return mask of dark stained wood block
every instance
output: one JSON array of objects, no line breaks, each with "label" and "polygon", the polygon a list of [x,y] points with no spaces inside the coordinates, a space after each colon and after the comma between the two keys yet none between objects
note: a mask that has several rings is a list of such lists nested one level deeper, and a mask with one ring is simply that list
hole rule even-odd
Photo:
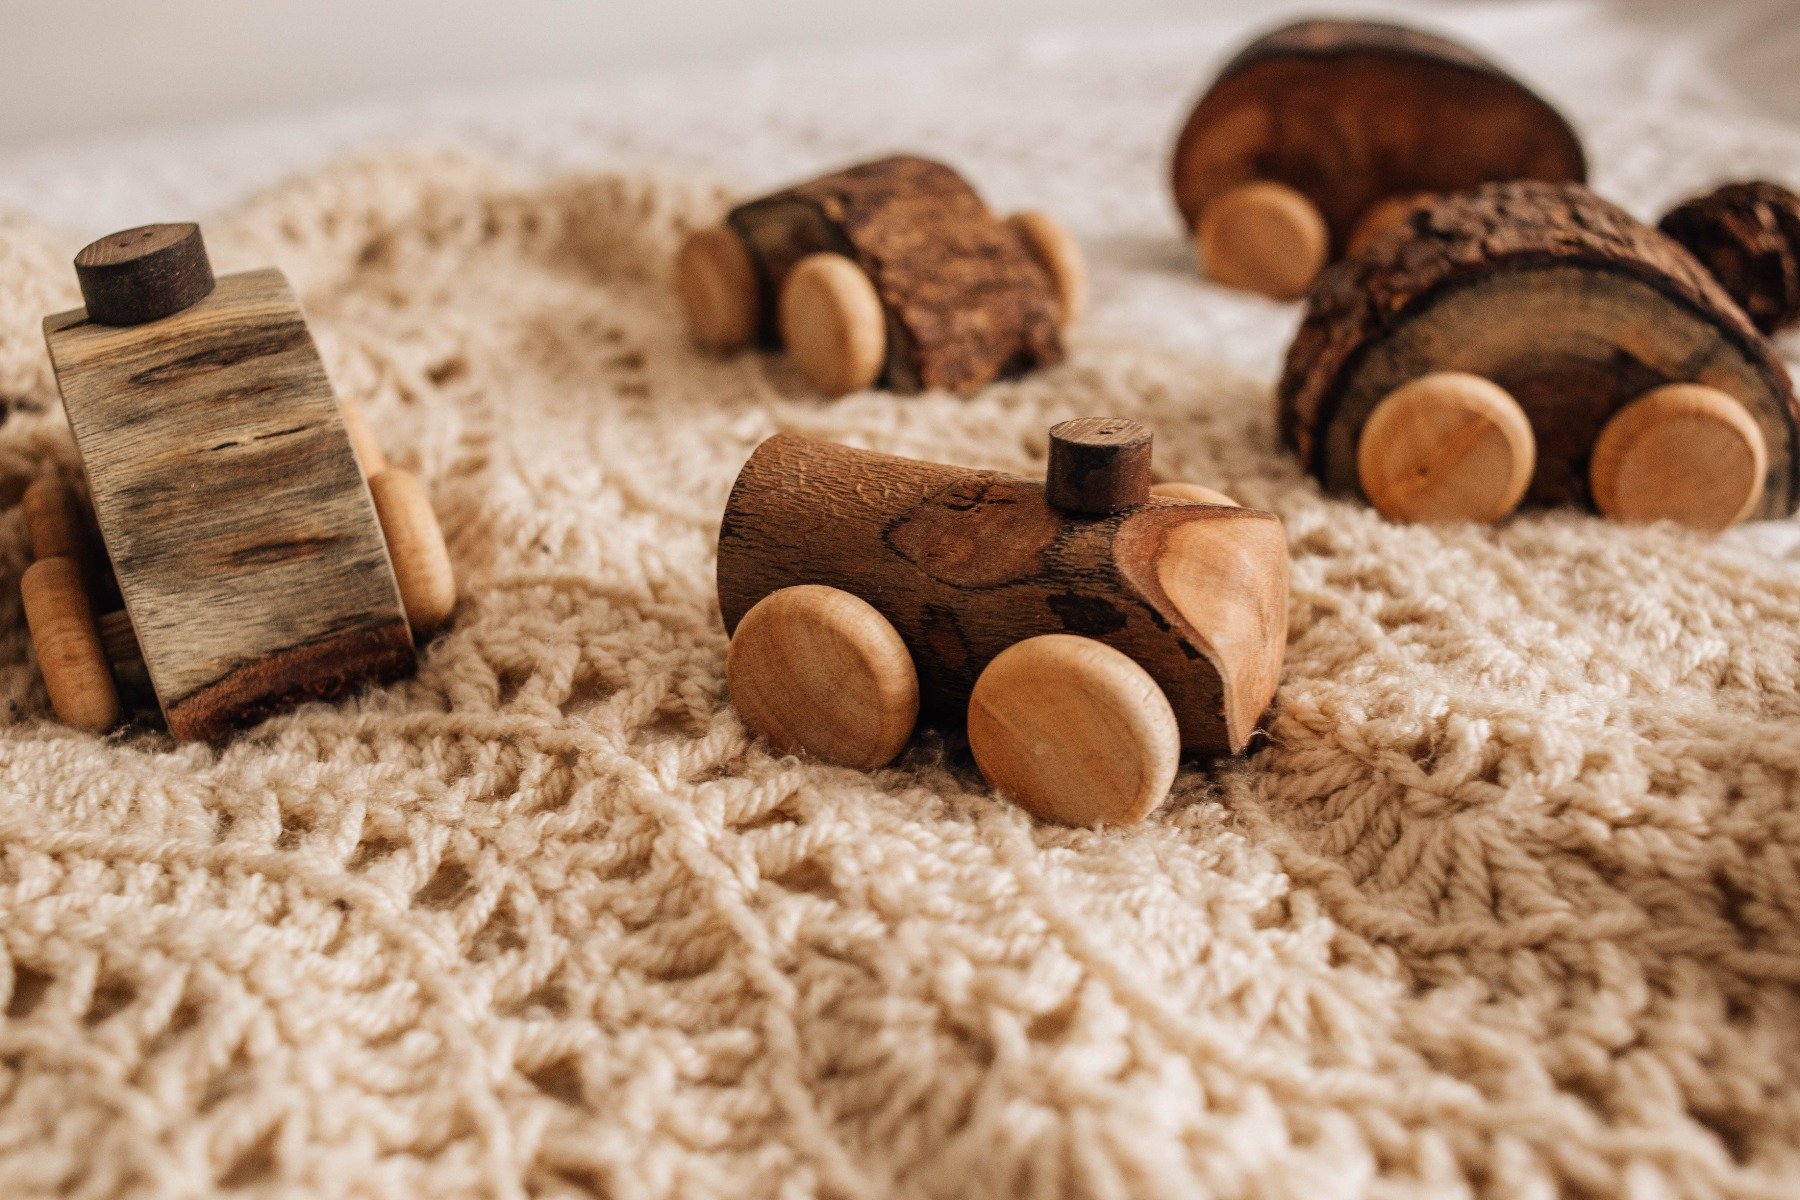
[{"label": "dark stained wood block", "polygon": [[186,739],[212,738],[302,702],[336,697],[363,683],[397,678],[415,665],[413,644],[376,513],[303,313],[280,272],[264,270],[223,277],[206,296],[161,320],[124,327],[99,324],[80,309],[46,318],[45,333],[69,420],[85,468],[99,526],[149,674],[172,735]]}]

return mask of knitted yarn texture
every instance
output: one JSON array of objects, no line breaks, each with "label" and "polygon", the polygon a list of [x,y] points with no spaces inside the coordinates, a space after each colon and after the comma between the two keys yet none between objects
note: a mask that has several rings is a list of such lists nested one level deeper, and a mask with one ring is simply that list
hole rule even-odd
[{"label": "knitted yarn texture", "polygon": [[[178,745],[152,730],[92,739],[50,722],[17,602],[27,545],[15,497],[46,460],[74,463],[37,320],[78,301],[67,259],[82,240],[23,217],[0,220],[0,499],[0,1105],[0,1195],[33,1196],[710,1197],[1785,1197],[1800,1191],[1800,573],[1745,532],[1714,538],[1563,513],[1531,513],[1496,529],[1403,527],[1320,493],[1277,447],[1267,384],[1194,347],[1134,334],[1119,315],[1200,283],[1172,269],[1135,275],[1131,246],[1095,245],[1098,320],[1074,333],[1066,364],[976,395],[815,397],[779,356],[706,357],[689,347],[667,278],[679,237],[726,205],[718,187],[632,171],[546,178],[451,154],[389,154],[313,172],[206,220],[219,271],[280,265],[305,303],[337,389],[362,399],[392,458],[427,481],[465,596],[414,679],[276,719],[221,745]],[[727,703],[712,574],[715,527],[736,468],[778,429],[968,465],[1041,473],[1049,424],[1087,413],[1127,415],[1156,429],[1158,475],[1214,485],[1284,518],[1294,558],[1287,674],[1266,734],[1245,760],[1184,768],[1172,799],[1140,827],[1086,832],[1033,824],[930,735],[890,769],[869,774],[780,758],[747,734]]]}]

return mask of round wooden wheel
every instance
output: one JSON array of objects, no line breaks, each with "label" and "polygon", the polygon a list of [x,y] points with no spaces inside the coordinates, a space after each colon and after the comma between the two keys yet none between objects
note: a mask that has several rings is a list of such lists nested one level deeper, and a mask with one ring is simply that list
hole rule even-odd
[{"label": "round wooden wheel", "polygon": [[455,578],[439,523],[421,484],[412,474],[398,469],[387,469],[371,477],[368,481],[408,621],[416,637],[427,637],[447,621],[456,603]]},{"label": "round wooden wheel", "polygon": [[759,291],[752,261],[740,237],[723,224],[700,229],[688,238],[679,252],[676,267],[677,290],[694,340],[701,346],[723,352],[738,351],[753,341],[759,318]]},{"label": "round wooden wheel", "polygon": [[1590,462],[1590,482],[1596,507],[1608,517],[1629,521],[1674,520],[1703,530],[1721,530],[1747,517],[1760,502],[1768,469],[1768,451],[1762,431],[1741,401],[1720,390],[1697,384],[1672,384],[1656,388],[1628,404],[1609,419],[1595,443]]},{"label": "round wooden wheel", "polygon": [[1122,824],[1139,820],[1163,801],[1174,779],[1180,755],[1180,729],[1169,701],[1148,672],[1120,651],[1090,638],[1052,633],[1021,641],[997,655],[977,679],[969,704],[968,737],[977,764],[990,785],[1038,817],[1073,825]]},{"label": "round wooden wheel", "polygon": [[97,734],[109,730],[120,718],[120,701],[99,630],[76,562],[58,555],[40,560],[27,569],[21,580],[21,594],[29,631],[55,714],[61,723]]},{"label": "round wooden wheel", "polygon": [[775,591],[754,604],[741,619],[730,642],[727,663],[728,688],[732,704],[747,725],[784,753],[802,752],[827,762],[870,770],[888,764],[900,753],[912,734],[919,710],[919,683],[911,656],[893,625],[868,603],[845,591],[820,585],[801,585]]},{"label": "round wooden wheel", "polygon": [[365,478],[379,474],[386,469],[387,463],[379,440],[360,402],[348,396],[340,396],[339,401],[341,415],[349,438]]},{"label": "round wooden wheel", "polygon": [[783,343],[808,382],[819,391],[833,398],[870,386],[879,378],[886,356],[886,318],[874,285],[862,268],[843,255],[817,252],[802,259],[791,269],[783,285],[779,303],[779,322]]},{"label": "round wooden wheel", "polygon": [[1007,222],[1019,235],[1034,258],[1049,274],[1062,311],[1062,324],[1066,326],[1075,322],[1085,308],[1088,290],[1088,275],[1085,257],[1079,244],[1060,221],[1041,211],[1027,210],[1012,215]]},{"label": "round wooden wheel", "polygon": [[1356,463],[1362,490],[1372,505],[1390,519],[1409,522],[1498,521],[1515,510],[1530,484],[1536,460],[1535,438],[1529,421],[1514,397],[1487,379],[1459,372],[1440,372],[1420,377],[1394,390],[1374,408],[1359,437]]},{"label": "round wooden wheel", "polygon": [[1222,492],[1196,484],[1186,482],[1173,481],[1153,485],[1151,495],[1194,503],[1232,507],[1241,507],[1237,501]]},{"label": "round wooden wheel", "polygon": [[1297,190],[1275,181],[1262,180],[1243,184],[1222,194],[1206,206],[1195,227],[1195,246],[1202,272],[1221,284],[1285,300],[1302,295],[1329,259],[1330,235],[1325,221],[1315,205]]}]

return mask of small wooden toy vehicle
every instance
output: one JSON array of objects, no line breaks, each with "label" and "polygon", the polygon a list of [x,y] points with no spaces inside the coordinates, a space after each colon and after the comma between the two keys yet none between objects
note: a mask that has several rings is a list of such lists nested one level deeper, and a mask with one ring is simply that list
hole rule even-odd
[{"label": "small wooden toy vehicle", "polygon": [[1728,183],[1678,205],[1663,217],[1658,227],[1693,253],[1763,332],[1772,333],[1800,322],[1800,195],[1777,183],[1757,180]]},{"label": "small wooden toy vehicle", "polygon": [[1287,547],[1279,520],[1192,485],[1150,485],[1150,433],[1131,421],[1085,417],[1053,428],[1047,482],[903,459],[778,433],[763,443],[743,467],[731,494],[720,531],[717,577],[721,612],[731,640],[728,667],[730,698],[745,722],[779,748],[865,769],[885,765],[908,743],[920,714],[953,724],[964,721],[975,760],[990,783],[1038,816],[1074,824],[1123,823],[1145,816],[1167,795],[1181,753],[1242,751],[1276,690],[1286,645]]},{"label": "small wooden toy vehicle", "polygon": [[1519,181],[1437,199],[1319,279],[1287,358],[1278,396],[1284,437],[1329,492],[1360,496],[1398,520],[1499,520],[1520,504],[1587,505],[1620,520],[1670,519],[1714,530],[1747,518],[1787,517],[1800,497],[1795,448],[1800,416],[1787,371],[1769,343],[1708,272],[1678,244],[1579,185]]},{"label": "small wooden toy vehicle", "polygon": [[1078,245],[1060,224],[1041,212],[1022,212],[1004,221],[993,216],[973,188],[953,168],[918,157],[898,156],[854,166],[731,209],[722,224],[698,231],[684,244],[677,261],[677,286],[694,338],[702,346],[729,353],[756,342],[770,349],[784,346],[808,382],[826,395],[839,396],[878,383],[899,392],[938,388],[967,394],[1003,376],[1058,362],[1062,356],[1061,328],[1076,318],[1084,302],[1087,270]]},{"label": "small wooden toy vehicle", "polygon": [[100,733],[120,720],[121,698],[156,699],[173,737],[206,740],[310,700],[334,698],[365,682],[390,680],[414,668],[414,633],[424,636],[449,617],[456,589],[438,523],[416,478],[389,468],[359,411],[336,400],[300,307],[280,271],[260,270],[214,279],[197,225],[176,223],[125,230],[85,247],[74,261],[87,307],[45,318],[45,335],[91,497],[91,516],[69,484],[47,475],[28,488],[23,503],[34,559],[20,582],[25,612],[54,712],[66,724]]},{"label": "small wooden toy vehicle", "polygon": [[1496,65],[1456,42],[1418,30],[1374,22],[1318,19],[1289,24],[1257,39],[1229,61],[1194,107],[1177,140],[1172,167],[1174,195],[1205,273],[1218,282],[1288,300],[1302,294],[1321,268],[1396,218],[1413,194],[1462,191],[1486,182],[1515,179],[1584,182],[1586,161],[1577,134],[1554,108]]}]

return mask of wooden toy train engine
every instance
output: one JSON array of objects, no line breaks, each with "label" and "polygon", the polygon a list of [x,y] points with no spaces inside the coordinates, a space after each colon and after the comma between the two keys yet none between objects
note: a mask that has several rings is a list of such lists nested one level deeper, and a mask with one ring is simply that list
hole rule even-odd
[{"label": "wooden toy train engine", "polygon": [[1076,318],[1084,301],[1087,271],[1078,245],[1060,224],[1041,212],[1024,212],[1000,221],[959,173],[942,164],[908,155],[857,165],[740,205],[719,225],[697,231],[683,246],[677,264],[677,286],[695,341],[713,350],[736,351],[754,343],[787,351],[811,386],[834,397],[879,383],[898,392],[937,388],[967,394],[1001,377],[1061,360],[1061,329]]},{"label": "wooden toy train engine", "polygon": [[732,702],[746,723],[778,747],[865,769],[891,762],[910,739],[919,716],[966,727],[974,759],[990,783],[1037,815],[1078,825],[1138,820],[1165,798],[1181,754],[1242,751],[1276,691],[1285,649],[1288,556],[1280,521],[1205,491],[1152,495],[1149,432],[1129,421],[1089,417],[1054,427],[1047,482],[910,460],[780,434],[765,441],[744,465],[721,524],[717,573],[720,608],[731,638],[728,679]]},{"label": "wooden toy train engine", "polygon": [[444,623],[455,603],[455,583],[436,518],[416,478],[385,466],[378,444],[353,404],[340,409],[298,303],[278,270],[260,270],[214,278],[197,225],[176,223],[125,230],[85,247],[74,262],[87,306],[44,319],[46,340],[86,478],[91,513],[70,484],[48,475],[29,488],[23,503],[34,559],[21,581],[24,610],[55,713],[65,723],[99,733],[115,725],[126,700],[154,696],[172,736],[207,740],[307,701],[337,697],[364,682],[389,680],[413,670],[415,640]]}]

